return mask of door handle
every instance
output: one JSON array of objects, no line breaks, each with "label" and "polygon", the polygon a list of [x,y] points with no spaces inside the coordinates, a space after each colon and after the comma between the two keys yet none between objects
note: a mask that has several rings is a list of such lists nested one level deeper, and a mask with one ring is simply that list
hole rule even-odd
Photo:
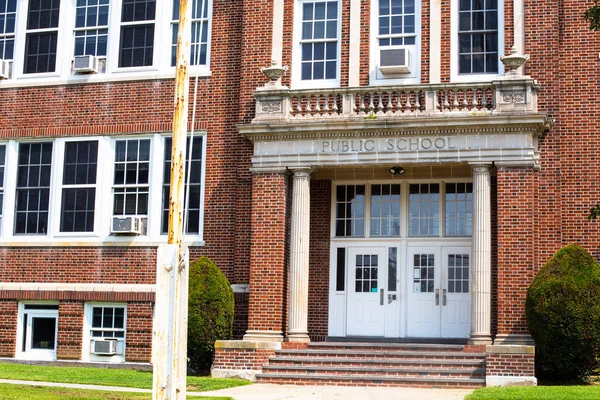
[{"label": "door handle", "polygon": [[389,294],[388,292],[388,304],[389,304],[393,303],[391,302],[397,299],[397,295],[395,294]]},{"label": "door handle", "polygon": [[443,293],[442,304],[444,306],[446,306],[447,302],[447,289],[443,289]]},{"label": "door handle", "polygon": [[384,289],[380,289],[380,305],[383,305],[384,303]]},{"label": "door handle", "polygon": [[435,294],[435,304],[438,305],[439,305],[439,289],[436,289]]}]

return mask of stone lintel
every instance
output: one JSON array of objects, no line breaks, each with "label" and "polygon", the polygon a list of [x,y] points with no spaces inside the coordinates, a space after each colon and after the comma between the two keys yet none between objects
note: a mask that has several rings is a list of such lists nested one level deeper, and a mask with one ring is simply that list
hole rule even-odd
[{"label": "stone lintel", "polygon": [[220,340],[215,342],[215,349],[237,349],[260,350],[264,349],[271,350],[277,350],[281,349],[281,342],[271,341],[262,341],[240,340]]},{"label": "stone lintel", "polygon": [[248,330],[244,336],[242,341],[259,342],[283,342],[284,338],[282,331],[268,331]]},{"label": "stone lintel", "polygon": [[530,335],[526,334],[500,334],[495,337],[494,344],[497,345],[517,345],[534,346],[535,343]]},{"label": "stone lintel", "polygon": [[486,348],[486,354],[520,354],[524,355],[531,354],[531,355],[535,354],[535,346],[519,345],[487,345]]}]

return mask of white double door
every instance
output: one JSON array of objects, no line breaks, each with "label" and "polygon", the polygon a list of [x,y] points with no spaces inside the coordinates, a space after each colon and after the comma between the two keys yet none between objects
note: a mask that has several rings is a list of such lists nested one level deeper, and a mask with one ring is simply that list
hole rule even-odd
[{"label": "white double door", "polygon": [[407,311],[407,337],[416,337],[467,338],[470,332],[471,260],[469,247],[409,247],[407,253],[407,283],[406,287]]}]

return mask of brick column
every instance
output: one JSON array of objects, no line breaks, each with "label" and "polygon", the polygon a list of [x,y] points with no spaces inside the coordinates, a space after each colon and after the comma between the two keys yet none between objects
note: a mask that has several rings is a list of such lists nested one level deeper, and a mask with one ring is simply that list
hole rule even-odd
[{"label": "brick column", "polygon": [[257,341],[283,341],[285,300],[286,248],[286,226],[287,204],[288,178],[284,172],[271,172],[269,173],[254,173],[253,178],[251,224],[250,288],[249,303],[248,330],[244,336],[244,340]]},{"label": "brick column", "polygon": [[525,301],[527,289],[532,281],[536,271],[534,254],[536,246],[535,242],[534,227],[536,223],[534,216],[534,202],[536,194],[535,170],[527,168],[513,168],[499,167],[497,174],[497,199],[498,275],[497,289],[498,307],[498,334],[493,344],[534,344],[528,331],[525,315]]}]

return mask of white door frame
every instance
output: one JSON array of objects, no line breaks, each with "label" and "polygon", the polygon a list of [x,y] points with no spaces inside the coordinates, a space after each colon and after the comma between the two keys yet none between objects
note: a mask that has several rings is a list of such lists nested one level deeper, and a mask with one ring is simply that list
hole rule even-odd
[{"label": "white door frame", "polygon": [[[17,328],[16,359],[50,361],[56,360],[57,349],[58,345],[58,322],[59,316],[58,309],[38,309],[26,310],[25,305],[39,305],[58,306],[57,303],[44,302],[26,303],[20,302],[18,306],[18,321]],[[33,328],[32,323],[33,318],[55,318],[54,349],[32,349],[31,346]],[[25,327],[24,314],[28,315],[27,321]],[[22,348],[25,343],[25,349]]]}]

